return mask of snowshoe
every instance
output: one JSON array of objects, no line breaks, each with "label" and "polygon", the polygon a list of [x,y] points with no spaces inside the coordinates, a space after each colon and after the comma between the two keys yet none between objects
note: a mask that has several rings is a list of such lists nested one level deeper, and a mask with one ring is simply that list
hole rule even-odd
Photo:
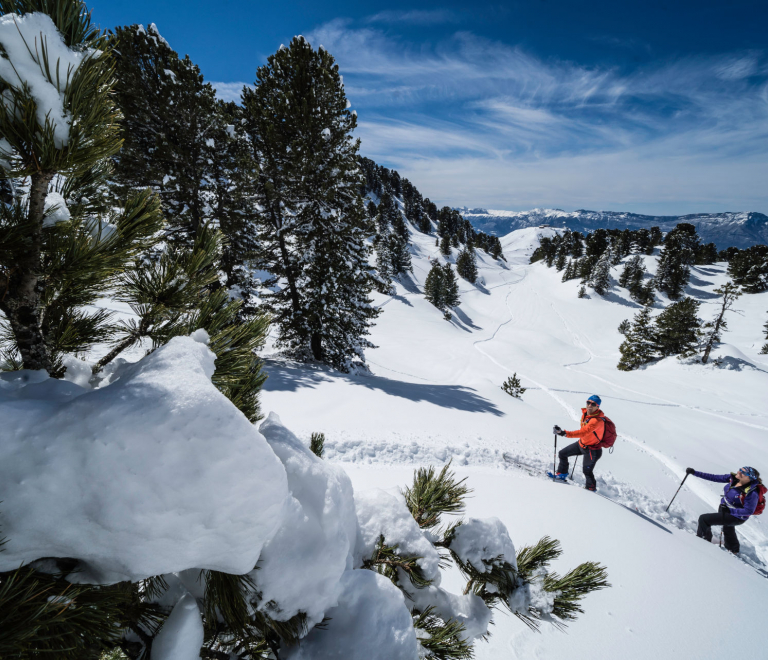
[{"label": "snowshoe", "polygon": [[556,473],[556,474],[549,471],[548,470],[547,475],[551,479],[565,482],[569,474],[565,473]]}]

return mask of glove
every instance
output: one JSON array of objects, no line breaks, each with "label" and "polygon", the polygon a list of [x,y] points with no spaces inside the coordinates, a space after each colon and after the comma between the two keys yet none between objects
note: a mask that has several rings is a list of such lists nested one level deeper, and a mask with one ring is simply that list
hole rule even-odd
[{"label": "glove", "polygon": [[686,475],[694,474],[695,471],[694,468],[689,467],[687,468],[686,469]]},{"label": "glove", "polygon": [[561,436],[565,436],[566,432],[560,427],[556,425],[553,428],[553,434]]}]

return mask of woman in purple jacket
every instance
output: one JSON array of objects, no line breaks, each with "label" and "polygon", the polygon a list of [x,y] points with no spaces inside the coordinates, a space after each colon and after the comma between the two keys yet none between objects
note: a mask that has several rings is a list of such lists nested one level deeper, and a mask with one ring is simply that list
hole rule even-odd
[{"label": "woman in purple jacket", "polygon": [[697,536],[712,541],[711,526],[716,525],[721,525],[726,549],[738,555],[740,545],[736,534],[735,527],[744,523],[754,512],[758,503],[760,492],[758,486],[762,483],[758,471],[751,467],[743,467],[736,473],[717,475],[697,471],[692,468],[687,468],[686,473],[713,482],[726,483],[718,512],[699,516]]}]

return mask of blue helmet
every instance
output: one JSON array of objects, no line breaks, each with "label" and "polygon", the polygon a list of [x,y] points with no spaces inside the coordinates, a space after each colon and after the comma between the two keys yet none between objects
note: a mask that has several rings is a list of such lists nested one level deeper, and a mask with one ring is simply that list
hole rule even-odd
[{"label": "blue helmet", "polygon": [[588,401],[592,401],[596,403],[599,407],[601,404],[601,398],[597,395],[592,395],[586,400]]}]

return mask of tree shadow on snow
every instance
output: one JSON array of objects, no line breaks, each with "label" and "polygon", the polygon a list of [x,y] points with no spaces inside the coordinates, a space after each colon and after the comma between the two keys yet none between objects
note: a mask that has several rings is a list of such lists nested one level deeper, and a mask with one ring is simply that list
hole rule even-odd
[{"label": "tree shadow on snow", "polygon": [[[482,330],[482,328],[475,325],[471,319],[464,311],[457,307],[458,308],[452,308],[452,312],[454,316],[459,318],[460,322],[472,329],[477,330]],[[454,324],[462,329],[470,331],[458,324]]]},{"label": "tree shadow on snow", "polygon": [[324,383],[329,383],[335,380],[344,380],[352,384],[380,391],[390,396],[403,398],[418,402],[428,402],[441,407],[471,412],[489,413],[498,416],[504,416],[503,412],[490,401],[478,395],[472,388],[450,385],[411,383],[373,375],[344,374],[319,365],[303,364],[268,358],[264,360],[264,369],[269,376],[263,387],[264,391],[296,391],[302,388],[315,388]]},{"label": "tree shadow on snow", "polygon": [[617,303],[634,309],[638,309],[642,307],[641,305],[631,300],[628,300],[611,291],[606,291],[602,298],[607,301]]},{"label": "tree shadow on snow", "polygon": [[714,282],[704,280],[697,277],[692,272],[689,279],[689,284],[695,286],[711,286]]},{"label": "tree shadow on snow", "polygon": [[417,284],[410,273],[406,273],[399,276],[398,279],[399,283],[405,288],[408,293],[415,294],[420,294],[421,292],[419,289]]}]

